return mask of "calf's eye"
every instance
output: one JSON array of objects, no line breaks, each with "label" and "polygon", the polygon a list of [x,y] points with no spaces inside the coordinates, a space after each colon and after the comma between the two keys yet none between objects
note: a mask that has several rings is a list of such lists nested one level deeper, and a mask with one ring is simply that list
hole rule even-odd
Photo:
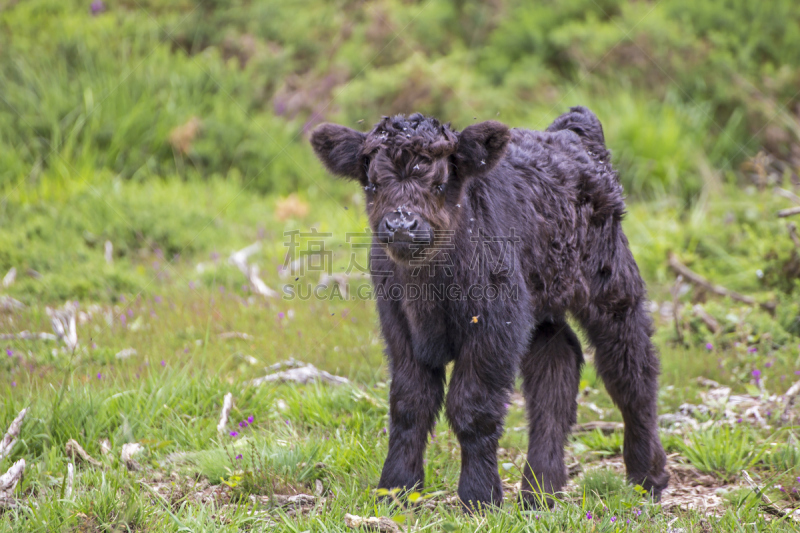
[{"label": "calf's eye", "polygon": [[443,193],[445,189],[445,185],[443,184],[439,184],[434,187],[435,191],[439,194],[441,194]]}]

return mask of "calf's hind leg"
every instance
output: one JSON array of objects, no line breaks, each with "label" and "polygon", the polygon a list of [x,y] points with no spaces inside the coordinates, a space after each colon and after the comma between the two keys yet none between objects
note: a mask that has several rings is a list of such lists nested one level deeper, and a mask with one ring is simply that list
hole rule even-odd
[{"label": "calf's hind leg", "polygon": [[629,307],[617,309],[613,314],[592,306],[584,318],[589,338],[596,347],[595,364],[610,396],[620,410],[624,421],[623,453],[629,482],[643,486],[658,502],[662,491],[668,485],[669,475],[665,470],[666,456],[658,436],[657,403],[659,363],[650,339],[651,323],[642,298]]},{"label": "calf's hind leg", "polygon": [[568,479],[564,463],[564,446],[571,427],[576,422],[577,408],[577,396],[583,357],[579,339],[563,319],[555,322],[546,322],[539,325],[535,331],[527,353],[522,359],[521,368],[523,380],[522,390],[525,397],[529,426],[529,440],[527,460],[522,479],[521,501],[524,505],[536,507],[553,505],[553,499],[549,496],[561,490]]}]

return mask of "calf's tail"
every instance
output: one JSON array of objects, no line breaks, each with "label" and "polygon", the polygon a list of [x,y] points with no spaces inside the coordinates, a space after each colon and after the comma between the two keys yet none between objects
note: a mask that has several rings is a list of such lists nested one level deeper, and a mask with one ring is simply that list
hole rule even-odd
[{"label": "calf's tail", "polygon": [[581,139],[584,146],[591,154],[594,159],[607,161],[610,155],[606,147],[604,137],[602,125],[596,115],[586,107],[580,106],[570,108],[569,112],[560,115],[545,131],[554,132],[565,130],[569,130],[577,134]]}]

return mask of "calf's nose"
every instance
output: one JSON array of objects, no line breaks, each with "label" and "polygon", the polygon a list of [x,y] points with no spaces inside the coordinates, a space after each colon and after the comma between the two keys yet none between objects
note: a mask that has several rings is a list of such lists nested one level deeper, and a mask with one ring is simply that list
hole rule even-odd
[{"label": "calf's nose", "polygon": [[414,231],[420,224],[416,215],[405,215],[398,213],[391,213],[385,217],[383,222],[386,230],[389,232],[403,231],[408,232]]}]

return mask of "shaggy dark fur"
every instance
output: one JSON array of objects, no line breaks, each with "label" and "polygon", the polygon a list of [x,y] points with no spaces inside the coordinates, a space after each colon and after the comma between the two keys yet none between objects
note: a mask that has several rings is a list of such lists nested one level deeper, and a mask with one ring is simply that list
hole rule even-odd
[{"label": "shaggy dark fur", "polygon": [[[502,489],[496,461],[496,451],[516,373],[521,370],[529,420],[529,447],[521,495],[525,504],[553,503],[546,495],[561,490],[567,478],[563,458],[564,441],[576,419],[576,401],[583,358],[580,343],[564,318],[569,312],[581,323],[595,349],[595,365],[625,421],[624,456],[629,480],[646,488],[657,500],[668,482],[664,452],[657,433],[656,399],[659,363],[651,341],[651,321],[646,308],[645,286],[621,228],[624,206],[622,188],[610,163],[600,122],[587,108],[574,107],[543,132],[509,128],[497,122],[476,123],[460,132],[422,115],[386,117],[367,134],[332,124],[319,125],[310,138],[315,151],[330,172],[360,181],[366,192],[369,220],[375,235],[371,253],[371,271],[391,370],[389,451],[378,486],[421,489],[424,482],[423,454],[443,402],[448,419],[461,444],[462,465],[458,495],[469,506],[501,503]],[[391,287],[429,289],[420,299],[391,292]],[[490,286],[509,288],[502,298],[471,290]],[[449,268],[434,268],[435,250],[444,250]],[[445,401],[445,365],[454,362],[449,391]]]}]

